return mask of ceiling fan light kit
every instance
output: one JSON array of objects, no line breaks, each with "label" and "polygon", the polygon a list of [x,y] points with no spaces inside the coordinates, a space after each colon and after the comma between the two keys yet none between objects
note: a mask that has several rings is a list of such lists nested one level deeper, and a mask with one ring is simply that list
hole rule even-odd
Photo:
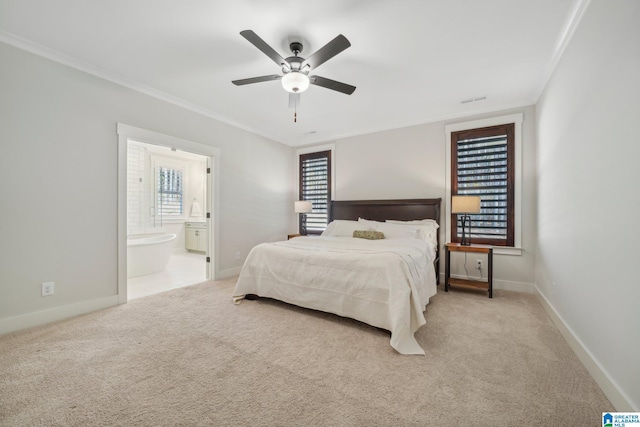
[{"label": "ceiling fan light kit", "polygon": [[291,71],[283,76],[281,80],[283,88],[288,92],[293,93],[299,93],[303,92],[309,88],[310,82],[309,77],[303,73],[298,71]]},{"label": "ceiling fan light kit", "polygon": [[281,80],[282,86],[290,95],[289,105],[295,108],[299,102],[299,94],[308,89],[310,84],[323,87],[349,95],[355,91],[357,87],[315,75],[308,75],[311,71],[352,45],[341,33],[332,40],[306,59],[298,56],[303,50],[303,45],[299,42],[294,42],[289,45],[293,55],[285,59],[255,33],[251,30],[243,30],[240,34],[277,64],[282,69],[282,75],[272,75],[236,80],[231,82],[237,86],[275,80]]}]

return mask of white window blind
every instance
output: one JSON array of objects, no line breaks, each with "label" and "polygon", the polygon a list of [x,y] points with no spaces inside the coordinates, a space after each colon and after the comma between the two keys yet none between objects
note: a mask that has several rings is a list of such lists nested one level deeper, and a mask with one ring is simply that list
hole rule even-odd
[{"label": "white window blind", "polygon": [[300,155],[300,168],[299,199],[312,202],[313,206],[313,211],[303,216],[301,229],[306,228],[307,234],[319,234],[326,229],[328,221],[328,215],[329,203],[331,199],[331,151],[324,151],[322,152],[310,153]]},{"label": "white window blind", "polygon": [[[506,246],[513,246],[514,236],[513,218],[514,194],[513,187],[513,132],[514,126],[512,124],[452,133],[452,194],[476,196],[481,196],[481,214],[471,215],[470,231],[472,242]],[[460,241],[462,230],[455,214],[451,220],[458,226],[452,229],[452,241]]]},{"label": "white window blind", "polygon": [[181,216],[183,212],[183,172],[180,170],[162,167],[158,167],[158,179],[157,204],[158,206],[157,211],[159,215],[168,217],[173,216]]}]

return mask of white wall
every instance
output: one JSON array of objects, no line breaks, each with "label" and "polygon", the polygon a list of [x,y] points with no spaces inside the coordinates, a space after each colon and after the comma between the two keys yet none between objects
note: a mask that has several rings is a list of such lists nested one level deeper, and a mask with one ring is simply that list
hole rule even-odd
[{"label": "white wall", "polygon": [[[119,122],[220,148],[220,202],[217,213],[220,219],[218,258],[222,274],[236,274],[249,250],[259,242],[282,239],[289,232],[293,217],[292,168],[292,148],[26,52],[0,43],[0,141],[2,152],[0,159],[0,191],[2,203],[0,234],[0,333],[28,325],[38,320],[49,320],[89,308],[99,308],[117,301],[117,157],[118,139],[115,126]],[[47,297],[39,296],[42,281],[55,281],[55,295]],[[234,259],[235,252],[241,252],[241,260]]]},{"label": "white wall", "polygon": [[346,138],[336,141],[336,193],[333,199],[340,200],[394,199],[444,197],[444,167],[445,147],[444,142],[444,126],[441,122]]},{"label": "white wall", "polygon": [[637,122],[640,112],[640,2],[633,0],[592,0],[583,18],[537,105],[538,141],[537,181],[538,191],[538,244],[536,282],[542,295],[612,383],[617,386],[621,396],[603,387],[618,410],[640,410],[640,283],[636,271],[636,246],[639,240],[640,197],[637,186],[640,181],[640,145]]},{"label": "white wall", "polygon": [[[450,219],[444,204],[446,180],[445,153],[446,149],[445,126],[450,124],[523,112],[523,150],[522,255],[494,255],[494,287],[518,290],[533,290],[536,241],[535,216],[536,212],[535,201],[535,106],[521,108],[398,129],[335,140],[335,193],[333,198],[337,200],[393,199],[416,198],[442,198],[442,223],[440,239],[442,245],[446,242],[444,223]],[[464,274],[462,258],[452,257],[453,274]],[[441,276],[444,277],[444,257],[441,257]],[[471,268],[470,275],[478,273]]]}]

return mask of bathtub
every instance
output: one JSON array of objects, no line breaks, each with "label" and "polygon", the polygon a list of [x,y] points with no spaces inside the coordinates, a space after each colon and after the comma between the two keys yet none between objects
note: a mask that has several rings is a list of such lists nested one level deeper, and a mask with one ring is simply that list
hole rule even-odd
[{"label": "bathtub", "polygon": [[135,277],[163,271],[168,262],[172,252],[173,240],[176,239],[176,234],[166,234],[154,236],[137,238],[127,238],[127,277]]}]

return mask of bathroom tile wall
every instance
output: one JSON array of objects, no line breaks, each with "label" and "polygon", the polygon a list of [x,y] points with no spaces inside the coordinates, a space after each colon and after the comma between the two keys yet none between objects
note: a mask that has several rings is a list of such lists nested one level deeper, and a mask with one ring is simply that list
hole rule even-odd
[{"label": "bathroom tile wall", "polygon": [[143,227],[141,214],[143,193],[142,184],[144,172],[144,163],[145,149],[141,146],[132,144],[128,144],[127,153],[127,224],[128,230],[139,229]]}]

